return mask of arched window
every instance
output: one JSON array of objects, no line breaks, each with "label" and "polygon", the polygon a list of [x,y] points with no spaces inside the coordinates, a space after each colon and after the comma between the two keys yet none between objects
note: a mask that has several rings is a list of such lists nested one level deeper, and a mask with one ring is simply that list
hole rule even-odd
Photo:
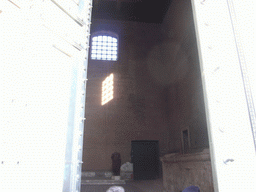
[{"label": "arched window", "polygon": [[103,33],[98,33],[92,36],[91,57],[92,60],[104,60],[115,61],[117,60],[118,50],[118,40],[117,36],[107,33],[101,32]]}]

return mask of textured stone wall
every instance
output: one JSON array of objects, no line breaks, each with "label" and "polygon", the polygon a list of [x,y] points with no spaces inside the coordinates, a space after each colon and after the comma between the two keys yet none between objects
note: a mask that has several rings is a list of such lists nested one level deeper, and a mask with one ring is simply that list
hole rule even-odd
[{"label": "textured stone wall", "polygon": [[182,154],[174,154],[166,155],[161,159],[163,162],[163,181],[164,187],[166,192],[179,192],[188,187],[192,185],[200,187],[200,191],[210,192],[214,191],[213,187],[212,172],[210,158],[209,150],[205,150],[197,153],[180,155]]}]

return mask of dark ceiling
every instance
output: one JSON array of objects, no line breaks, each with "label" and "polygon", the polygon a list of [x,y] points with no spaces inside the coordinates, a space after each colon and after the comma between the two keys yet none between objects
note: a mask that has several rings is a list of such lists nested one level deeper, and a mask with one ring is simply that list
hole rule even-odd
[{"label": "dark ceiling", "polygon": [[121,20],[126,21],[133,21],[149,23],[162,23],[164,17],[168,9],[171,2],[171,0],[94,0],[92,14],[92,18],[97,19]]}]

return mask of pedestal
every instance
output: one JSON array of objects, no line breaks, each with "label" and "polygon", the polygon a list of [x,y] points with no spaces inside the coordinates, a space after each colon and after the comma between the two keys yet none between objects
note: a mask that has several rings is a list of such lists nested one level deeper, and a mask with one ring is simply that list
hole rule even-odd
[{"label": "pedestal", "polygon": [[179,192],[189,186],[194,185],[199,187],[201,191],[210,192],[214,192],[213,185],[212,175],[212,171],[210,159],[209,149],[205,149],[201,152],[189,154],[168,154],[161,158],[163,169],[163,182],[166,192]]}]

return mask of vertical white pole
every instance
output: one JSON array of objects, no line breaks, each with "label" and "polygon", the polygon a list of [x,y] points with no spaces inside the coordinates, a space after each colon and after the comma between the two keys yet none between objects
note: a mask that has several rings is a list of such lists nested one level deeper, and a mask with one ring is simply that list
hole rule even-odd
[{"label": "vertical white pole", "polygon": [[84,124],[85,92],[87,68],[87,63],[91,16],[92,0],[69,1],[51,0],[12,0],[0,0],[0,36],[1,98],[0,102],[1,106],[0,135],[0,191],[28,191],[79,192],[80,188],[83,134]]}]

